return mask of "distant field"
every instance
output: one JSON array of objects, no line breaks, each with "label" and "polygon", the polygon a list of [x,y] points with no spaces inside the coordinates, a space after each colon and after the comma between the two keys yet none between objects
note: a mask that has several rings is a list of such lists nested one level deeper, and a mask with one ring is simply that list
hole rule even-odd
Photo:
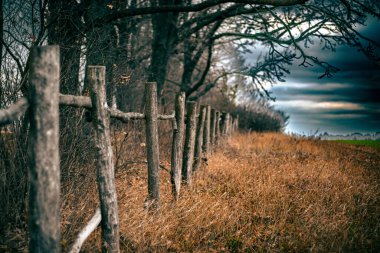
[{"label": "distant field", "polygon": [[376,140],[337,140],[337,142],[339,142],[354,145],[365,146],[372,147],[378,149],[380,149],[380,141]]}]

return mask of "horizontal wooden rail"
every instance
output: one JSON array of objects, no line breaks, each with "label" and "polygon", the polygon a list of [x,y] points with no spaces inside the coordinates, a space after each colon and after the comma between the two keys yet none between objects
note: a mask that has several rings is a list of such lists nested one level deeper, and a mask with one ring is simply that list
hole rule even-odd
[{"label": "horizontal wooden rail", "polygon": [[[93,108],[92,107],[91,100],[89,97],[83,96],[66,95],[60,94],[60,105],[70,106],[75,107],[81,107],[89,109]],[[109,108],[110,116],[117,119],[124,121],[137,120],[145,119],[145,115],[141,113],[133,112],[123,112],[119,110],[111,108]],[[175,117],[174,112],[173,114],[167,115],[158,115],[158,119],[161,120],[173,120]]]},{"label": "horizontal wooden rail", "polygon": [[[29,107],[29,102],[25,97],[21,97],[17,102],[6,109],[0,110],[0,126],[4,126],[10,124],[16,120],[20,117],[25,114],[25,113]],[[66,95],[60,94],[59,97],[59,104],[62,106],[69,106],[78,108],[82,108],[91,109],[92,107],[91,99],[89,97],[83,96]],[[133,112],[123,112],[117,109],[109,108],[110,116],[114,118],[118,119],[124,122],[127,122],[131,120],[140,120],[145,119],[145,115],[141,113]],[[175,113],[166,115],[158,114],[158,120],[175,120]]]},{"label": "horizontal wooden rail", "polygon": [[160,202],[160,176],[159,169],[164,167],[160,165],[159,148],[158,120],[170,120],[173,125],[173,133],[171,167],[170,174],[174,198],[178,200],[182,181],[190,187],[192,174],[200,168],[202,162],[207,164],[207,159],[214,145],[220,142],[220,138],[228,138],[238,128],[238,119],[227,113],[222,114],[207,105],[202,105],[197,117],[196,103],[188,102],[185,107],[185,93],[180,93],[175,100],[175,113],[168,115],[158,115],[157,90],[156,83],[150,82],[145,85],[145,113],[125,112],[107,106],[106,97],[106,74],[104,66],[90,66],[87,71],[91,97],[59,94],[59,75],[60,71],[59,56],[59,47],[55,46],[48,47],[37,47],[33,49],[30,73],[31,95],[20,99],[6,109],[0,111],[0,126],[6,125],[18,120],[27,112],[30,123],[29,164],[29,183],[30,187],[29,196],[29,233],[30,237],[29,252],[60,252],[60,183],[59,142],[59,106],[69,106],[79,108],[85,108],[92,112],[92,121],[95,132],[94,138],[97,149],[97,177],[100,206],[90,221],[79,234],[69,252],[74,253],[79,252],[83,243],[90,234],[101,224],[102,234],[102,252],[120,252],[119,239],[119,223],[112,146],[110,136],[110,117],[126,122],[133,120],[145,120],[148,179],[148,195],[144,204],[147,210],[155,211],[159,210]]},{"label": "horizontal wooden rail", "polygon": [[100,208],[97,208],[95,213],[94,215],[88,223],[80,232],[77,237],[77,238],[71,247],[71,249],[67,252],[72,253],[79,253],[81,248],[83,244],[86,240],[91,234],[97,228],[101,221],[101,212]]},{"label": "horizontal wooden rail", "polygon": [[23,115],[24,115],[27,110],[29,106],[28,100],[24,97],[23,97],[6,109],[0,110],[0,126],[2,126],[10,124],[14,121],[16,120]]}]

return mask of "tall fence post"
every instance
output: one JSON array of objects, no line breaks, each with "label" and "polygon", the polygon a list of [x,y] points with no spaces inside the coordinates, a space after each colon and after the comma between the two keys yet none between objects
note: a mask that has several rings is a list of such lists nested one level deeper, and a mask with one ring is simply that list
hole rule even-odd
[{"label": "tall fence post", "polygon": [[211,106],[207,105],[206,106],[206,112],[204,125],[203,138],[203,143],[202,148],[205,160],[207,161],[209,156],[210,150],[210,134],[211,110]]},{"label": "tall fence post", "polygon": [[105,74],[105,66],[88,66],[88,76],[89,86],[91,90],[92,112],[93,120],[92,120],[95,131],[95,140],[97,152],[97,177],[99,197],[100,200],[102,237],[102,252],[119,252],[119,228],[118,209],[115,184],[114,173],[113,155],[110,137],[110,116],[108,110],[106,95]]},{"label": "tall fence post", "polygon": [[230,114],[228,113],[226,113],[225,120],[225,135],[228,136],[230,135],[230,119],[231,121]]},{"label": "tall fence post", "polygon": [[201,164],[202,149],[203,133],[204,125],[205,121],[206,113],[207,106],[203,105],[200,108],[199,116],[197,124],[196,136],[195,145],[194,158],[193,171],[194,171],[198,170]]},{"label": "tall fence post", "polygon": [[176,96],[175,107],[175,121],[177,129],[174,129],[173,134],[172,154],[171,161],[171,175],[172,191],[175,199],[178,199],[180,193],[181,179],[182,160],[183,154],[183,144],[184,132],[185,132],[184,128],[185,106],[185,94],[186,93],[182,92]]},{"label": "tall fence post", "polygon": [[239,128],[239,115],[237,115],[236,118],[236,132]]},{"label": "tall fence post", "polygon": [[196,129],[196,103],[194,102],[187,102],[186,104],[187,110],[186,108],[187,113],[186,114],[186,130],[184,148],[183,156],[182,175],[182,179],[184,183],[185,184],[189,186],[191,185],[191,175],[193,166],[194,154],[195,137]]},{"label": "tall fence post", "polygon": [[160,187],[159,168],[159,150],[157,118],[158,114],[157,101],[157,91],[156,83],[152,82],[147,82],[145,88],[145,102],[146,140],[147,155],[148,165],[148,195],[145,203],[145,207],[149,210],[150,208],[157,209],[159,208],[160,200],[160,192],[159,185]]},{"label": "tall fence post", "polygon": [[30,168],[29,211],[29,231],[30,235],[29,252],[60,252],[60,187],[59,142],[59,89],[60,55],[58,46],[45,46],[32,48],[30,75],[31,90],[30,95],[30,141],[29,152]]},{"label": "tall fence post", "polygon": [[216,133],[216,111],[215,109],[211,109],[211,114],[210,131],[211,131],[210,134],[210,143],[212,147],[215,143]]},{"label": "tall fence post", "polygon": [[221,136],[225,136],[226,134],[227,127],[226,124],[227,114],[226,112],[222,112],[221,115]]},{"label": "tall fence post", "polygon": [[218,111],[216,111],[216,120],[215,125],[216,123],[215,130],[215,139],[214,144],[217,145],[218,145],[220,137],[220,123],[221,125],[220,117],[221,113]]}]

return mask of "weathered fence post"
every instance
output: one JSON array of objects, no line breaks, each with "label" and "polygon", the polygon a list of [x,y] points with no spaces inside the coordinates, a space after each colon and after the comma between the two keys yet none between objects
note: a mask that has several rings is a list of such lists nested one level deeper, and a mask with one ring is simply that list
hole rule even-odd
[{"label": "weathered fence post", "polygon": [[172,191],[175,199],[178,199],[180,193],[181,179],[182,160],[183,152],[183,144],[184,132],[185,132],[184,128],[185,106],[185,94],[186,93],[182,92],[176,96],[175,107],[175,120],[177,128],[178,129],[174,129],[173,134],[172,152],[171,163],[171,173]]},{"label": "weathered fence post", "polygon": [[222,112],[221,115],[221,136],[225,136],[226,134],[227,127],[226,124],[227,113],[226,112]]},{"label": "weathered fence post", "polygon": [[231,120],[230,118],[230,114],[228,113],[226,113],[225,120],[225,135],[228,136],[230,135],[230,120]]},{"label": "weathered fence post", "polygon": [[59,89],[60,55],[58,46],[45,46],[32,48],[32,55],[30,65],[30,80],[31,88],[29,100],[30,102],[30,144],[29,149],[30,173],[29,178],[30,182],[29,199],[29,229],[30,237],[29,252],[60,252],[60,187],[59,142]]},{"label": "weathered fence post", "polygon": [[196,103],[194,102],[187,102],[186,105],[187,105],[186,126],[186,131],[184,149],[183,155],[182,176],[183,183],[189,186],[191,185],[191,175],[193,166],[194,154],[195,137],[196,125]]},{"label": "weathered fence post", "polygon": [[216,121],[215,125],[216,123],[215,132],[215,137],[214,144],[217,145],[218,145],[220,137],[220,122],[221,124],[220,117],[221,113],[218,111],[216,111]]},{"label": "weathered fence post", "polygon": [[110,116],[107,105],[105,81],[105,66],[88,66],[88,76],[89,86],[91,90],[93,125],[95,129],[95,140],[97,152],[97,178],[101,212],[102,244],[102,252],[119,252],[119,228],[118,209],[115,185],[114,172],[113,155],[110,137],[110,131],[109,127],[110,121]]},{"label": "weathered fence post", "polygon": [[203,138],[203,143],[202,147],[204,158],[207,162],[209,156],[210,148],[210,131],[211,113],[211,106],[207,105],[206,108],[206,112],[204,125]]},{"label": "weathered fence post", "polygon": [[149,210],[150,208],[157,209],[159,208],[160,200],[160,192],[159,185],[160,187],[159,170],[159,151],[158,132],[158,128],[157,124],[158,116],[156,83],[152,82],[147,82],[145,88],[145,102],[146,140],[147,155],[148,165],[148,195],[145,203],[145,207]]},{"label": "weathered fence post", "polygon": [[236,132],[239,128],[239,115],[237,115],[236,118]]},{"label": "weathered fence post", "polygon": [[210,134],[210,142],[211,146],[215,144],[216,132],[216,111],[215,109],[211,109],[211,114],[210,131],[211,131]]},{"label": "weathered fence post", "polygon": [[198,170],[201,164],[202,149],[203,133],[204,125],[205,121],[206,113],[207,106],[203,105],[200,108],[199,116],[197,124],[196,136],[195,143],[194,159],[193,170],[194,171]]}]

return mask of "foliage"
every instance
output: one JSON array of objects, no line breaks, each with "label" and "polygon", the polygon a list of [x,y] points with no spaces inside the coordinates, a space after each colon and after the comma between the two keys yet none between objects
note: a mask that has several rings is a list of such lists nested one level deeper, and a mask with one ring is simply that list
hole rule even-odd
[{"label": "foliage", "polygon": [[214,89],[212,90],[201,99],[201,103],[209,104],[220,111],[230,112],[234,116],[239,116],[239,128],[243,130],[262,132],[283,132],[290,118],[282,111],[274,109],[274,108],[266,98],[261,98],[257,96],[251,96],[247,98],[239,96],[236,87],[239,85],[234,82],[244,82],[244,79],[239,78],[230,80],[227,78],[225,82],[219,85]]},{"label": "foliage", "polygon": [[262,103],[256,102],[258,104],[252,104],[249,106],[246,105],[242,106],[237,106],[232,112],[233,115],[239,115],[239,128],[247,130],[261,132],[283,132],[287,124],[289,117],[285,115],[285,113],[279,110],[276,110],[271,106],[266,103]]}]

